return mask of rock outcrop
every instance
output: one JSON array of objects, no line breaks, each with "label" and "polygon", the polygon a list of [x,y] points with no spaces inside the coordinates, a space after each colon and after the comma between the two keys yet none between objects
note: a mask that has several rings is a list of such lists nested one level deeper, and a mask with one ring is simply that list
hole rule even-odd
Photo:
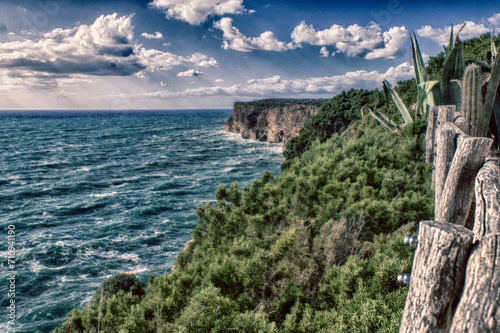
[{"label": "rock outcrop", "polygon": [[231,132],[240,133],[243,139],[251,139],[260,141],[277,142],[282,142],[284,147],[288,139],[299,135],[300,129],[303,128],[310,116],[317,114],[319,108],[326,100],[313,99],[309,100],[277,99],[269,99],[252,102],[235,102],[232,115],[227,121],[225,125],[226,131]]}]

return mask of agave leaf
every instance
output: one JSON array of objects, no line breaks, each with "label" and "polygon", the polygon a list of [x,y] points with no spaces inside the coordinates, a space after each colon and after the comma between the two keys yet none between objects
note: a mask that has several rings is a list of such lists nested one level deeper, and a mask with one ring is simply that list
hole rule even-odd
[{"label": "agave leaf", "polygon": [[494,62],[492,71],[488,85],[484,102],[484,120],[482,124],[481,136],[486,137],[488,130],[490,120],[496,97],[500,81],[500,70],[499,57],[496,57]]},{"label": "agave leaf", "polygon": [[453,44],[454,39],[453,34],[453,25],[451,25],[451,28],[450,33],[448,46],[447,48],[443,46],[445,50],[445,62],[448,57],[450,53],[453,48]]},{"label": "agave leaf", "polygon": [[425,102],[426,98],[426,94],[420,86],[419,84],[417,87],[417,99],[416,110],[415,110],[417,114],[422,116],[427,113],[427,105]]},{"label": "agave leaf", "polygon": [[371,115],[381,123],[381,124],[392,132],[396,132],[397,131],[399,127],[392,121],[386,116],[375,109],[372,109],[370,106],[366,105],[364,106],[363,106],[361,110],[363,116],[364,118],[365,114],[369,114]]},{"label": "agave leaf", "polygon": [[456,85],[452,83],[452,80],[460,80],[465,69],[464,50],[464,46],[457,33],[454,43],[454,46],[444,63],[441,84],[441,92],[443,105],[459,105],[461,92]]},{"label": "agave leaf", "polygon": [[418,93],[417,100],[417,112],[423,116],[427,116],[430,107],[443,104],[442,103],[440,85],[440,81],[433,80],[435,81],[428,81],[418,85],[417,88]]},{"label": "agave leaf", "polygon": [[428,77],[426,72],[424,63],[419,47],[418,42],[416,38],[414,31],[412,34],[411,41],[412,48],[411,50],[413,63],[414,67],[415,77],[418,85],[420,84],[428,81]]},{"label": "agave leaf", "polygon": [[383,80],[382,83],[385,90],[386,88],[388,92],[403,117],[405,124],[412,123],[413,121],[411,115],[404,104],[399,95],[396,91],[389,83],[387,80]]},{"label": "agave leaf", "polygon": [[491,35],[491,52],[493,57],[496,58],[498,54],[498,52],[495,43],[495,31],[493,31],[493,33]]},{"label": "agave leaf", "polygon": [[457,38],[458,36],[463,29],[465,27],[466,23],[462,23],[464,24],[462,25],[457,33]]},{"label": "agave leaf", "polygon": [[423,100],[423,104],[430,106],[430,107],[440,105],[442,104],[441,94],[441,90],[440,88],[441,82],[436,80],[432,81],[428,81],[423,83],[418,86],[418,89],[423,92],[424,97]]}]

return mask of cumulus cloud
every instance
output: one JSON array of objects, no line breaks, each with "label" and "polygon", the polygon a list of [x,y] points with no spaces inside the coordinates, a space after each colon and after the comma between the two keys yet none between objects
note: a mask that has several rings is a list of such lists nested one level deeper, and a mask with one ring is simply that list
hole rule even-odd
[{"label": "cumulus cloud", "polygon": [[198,25],[206,21],[208,17],[215,15],[219,16],[227,14],[240,14],[247,11],[246,10],[243,5],[243,0],[153,0],[151,4],[153,7],[164,10],[167,18],[172,18],[184,21],[194,25]]},{"label": "cumulus cloud", "polygon": [[[430,25],[425,25],[416,31],[419,36],[429,38],[440,44],[446,45],[448,42],[451,29],[451,25],[445,28],[435,28]],[[466,21],[464,27],[460,33],[461,39],[467,39],[472,38],[491,31],[491,27],[487,27],[483,24],[478,24],[472,21]],[[454,33],[456,34],[458,28],[464,24],[454,25]],[[490,19],[494,20],[496,16]]]},{"label": "cumulus cloud", "polygon": [[297,47],[291,43],[286,44],[277,40],[273,32],[269,31],[264,32],[258,37],[245,37],[237,28],[232,25],[233,19],[226,17],[214,23],[214,27],[223,31],[224,41],[222,47],[226,50],[231,49],[243,52],[247,52],[255,50],[278,51],[288,51]]},{"label": "cumulus cloud", "polygon": [[177,76],[180,77],[198,77],[203,75],[203,73],[199,71],[192,69],[186,71],[178,73]]},{"label": "cumulus cloud", "polygon": [[304,79],[293,79],[287,80],[283,79],[278,75],[268,78],[248,80],[246,85],[233,85],[228,87],[216,86],[195,88],[177,92],[167,91],[161,91],[143,94],[135,97],[157,97],[161,98],[218,96],[253,97],[273,97],[280,96],[322,94],[332,95],[337,94],[344,90],[354,87],[356,88],[371,89],[379,87],[382,80],[387,80],[394,84],[398,81],[412,78],[414,74],[412,66],[407,62],[395,67],[391,67],[385,72],[371,71],[361,70],[340,75],[328,77],[316,77]]},{"label": "cumulus cloud", "polygon": [[[327,29],[318,31],[311,25],[307,25],[304,21],[297,25],[291,35],[293,42],[299,45],[303,43],[321,46],[332,46],[335,52],[344,53],[351,57],[360,56],[370,59],[389,58],[394,58],[402,53],[407,45],[408,33],[405,27],[394,27],[387,31],[383,32],[379,24],[373,23],[369,26],[365,27],[356,24],[346,27],[336,24]],[[325,56],[325,52],[322,48],[321,55]]]},{"label": "cumulus cloud", "polygon": [[187,57],[176,55],[175,54],[154,49],[146,49],[142,47],[137,49],[137,51],[140,64],[143,65],[146,70],[151,72],[167,70],[183,64],[192,64],[198,67],[214,67],[218,65],[216,60],[200,53],[195,53],[192,55]]},{"label": "cumulus cloud", "polygon": [[146,33],[146,32],[141,34],[141,36],[147,39],[162,39],[163,37],[163,35],[159,32],[157,31],[153,34]]},{"label": "cumulus cloud", "polygon": [[118,75],[130,75],[145,69],[134,56],[134,49],[132,44],[133,32],[131,24],[131,16],[119,17],[114,14],[100,17],[91,25],[83,25],[70,29],[56,29],[46,33],[34,39],[4,43],[0,44],[0,68],[21,69],[54,74]]},{"label": "cumulus cloud", "polygon": [[500,27],[500,13],[498,13],[487,19],[488,23],[489,21],[489,24],[495,27]]},{"label": "cumulus cloud", "polygon": [[324,45],[320,50],[320,55],[321,57],[325,57],[325,58],[330,56],[330,52],[328,50]]},{"label": "cumulus cloud", "polygon": [[131,16],[120,17],[116,14],[99,16],[92,25],[80,25],[74,28],[64,29],[60,28],[34,36],[15,41],[0,43],[0,67],[15,81],[16,77],[22,76],[32,81],[38,80],[49,86],[58,79],[68,79],[76,75],[97,76],[128,76],[149,71],[169,70],[178,65],[187,64],[202,67],[210,67],[217,66],[217,61],[201,53],[197,53],[187,56],[181,56],[153,49],[146,49],[141,46],[133,44],[134,35]]}]

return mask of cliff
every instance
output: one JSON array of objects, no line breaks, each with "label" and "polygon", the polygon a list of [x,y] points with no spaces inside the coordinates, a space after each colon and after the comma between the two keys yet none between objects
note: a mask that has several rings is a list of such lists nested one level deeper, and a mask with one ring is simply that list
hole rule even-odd
[{"label": "cliff", "polygon": [[319,107],[327,100],[319,99],[268,99],[252,102],[235,102],[232,115],[225,124],[226,131],[231,132],[240,133],[244,139],[252,139],[260,141],[281,142],[285,145],[287,140],[291,138],[299,135],[300,129],[304,127],[306,122],[310,116],[317,114]]}]

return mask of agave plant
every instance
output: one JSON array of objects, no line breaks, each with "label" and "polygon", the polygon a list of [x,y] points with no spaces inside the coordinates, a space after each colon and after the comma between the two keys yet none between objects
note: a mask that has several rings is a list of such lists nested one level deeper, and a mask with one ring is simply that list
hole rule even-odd
[{"label": "agave plant", "polygon": [[[431,106],[440,105],[456,105],[458,111],[466,117],[470,135],[487,137],[490,128],[500,146],[500,93],[499,89],[500,81],[500,69],[498,53],[500,52],[496,47],[493,33],[491,39],[491,52],[492,65],[474,61],[466,61],[475,65],[467,67],[467,74],[464,52],[464,44],[458,36],[465,24],[459,30],[455,37],[451,26],[448,46],[444,48],[445,58],[441,80],[430,81],[425,70],[425,66],[415,34],[411,35],[412,57],[418,92],[415,118],[419,116],[426,117]],[[390,97],[403,117],[404,122],[403,126],[414,121],[412,116],[396,91],[385,79],[382,84],[387,106]],[[362,116],[369,114],[374,117],[386,127],[392,131],[396,131],[401,127],[394,123],[391,119],[380,112],[365,106],[362,110]],[[483,85],[483,74],[489,75]],[[490,122],[493,113],[494,122]]]}]

